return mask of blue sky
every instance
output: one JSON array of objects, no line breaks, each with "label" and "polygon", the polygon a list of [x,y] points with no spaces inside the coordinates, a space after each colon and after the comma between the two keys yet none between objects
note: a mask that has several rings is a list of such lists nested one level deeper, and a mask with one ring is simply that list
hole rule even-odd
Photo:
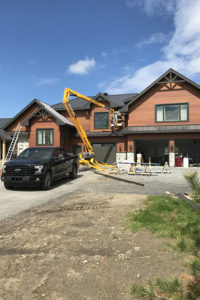
[{"label": "blue sky", "polygon": [[99,92],[107,92],[111,94],[139,92],[169,68],[173,68],[197,82],[200,82],[200,0],[73,0],[17,0],[1,1],[0,18],[0,36],[1,40],[0,53],[0,117],[11,117],[18,113],[22,108],[35,98],[42,100],[49,104],[54,104],[62,101],[64,88],[68,87],[86,95],[95,95]]}]

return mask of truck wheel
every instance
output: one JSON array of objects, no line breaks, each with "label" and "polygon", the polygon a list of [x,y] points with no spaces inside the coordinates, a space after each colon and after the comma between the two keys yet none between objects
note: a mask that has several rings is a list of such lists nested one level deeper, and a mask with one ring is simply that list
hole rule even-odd
[{"label": "truck wheel", "polygon": [[12,189],[12,186],[5,182],[4,183],[4,187],[9,190],[10,189]]},{"label": "truck wheel", "polygon": [[42,183],[41,187],[43,190],[47,190],[51,189],[52,183],[52,176],[50,172],[47,172],[44,179],[43,183]]},{"label": "truck wheel", "polygon": [[77,176],[77,167],[78,166],[74,165],[72,167],[72,172],[69,173],[69,175],[71,179],[75,179]]}]

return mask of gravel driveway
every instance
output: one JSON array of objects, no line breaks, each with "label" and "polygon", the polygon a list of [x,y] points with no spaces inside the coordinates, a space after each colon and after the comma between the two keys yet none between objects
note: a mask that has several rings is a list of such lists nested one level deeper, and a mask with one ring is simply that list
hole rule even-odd
[{"label": "gravel driveway", "polygon": [[[103,177],[103,176],[96,174],[92,171],[79,172],[77,179],[73,180],[67,179],[57,182],[50,191],[45,191],[29,189],[25,189],[5,190],[2,181],[0,184],[0,220],[17,214],[23,211],[63,196],[71,193],[81,191],[86,188],[90,189],[92,192],[96,192],[100,194],[115,193],[140,194],[155,195],[164,194],[165,191],[176,192],[190,192],[188,185],[183,176],[184,173],[193,170],[192,168],[188,169],[180,168],[171,168],[171,174],[157,174],[155,173],[151,176],[144,176],[140,175],[134,176],[125,174],[118,177],[145,184],[142,187],[134,184],[130,184]],[[156,171],[162,170],[157,167],[156,168],[152,168],[152,170]],[[98,184],[94,183],[98,178]]]}]

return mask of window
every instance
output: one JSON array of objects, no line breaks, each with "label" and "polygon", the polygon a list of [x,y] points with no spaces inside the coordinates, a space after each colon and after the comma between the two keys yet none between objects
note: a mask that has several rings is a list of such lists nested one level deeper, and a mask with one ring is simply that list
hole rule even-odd
[{"label": "window", "polygon": [[107,112],[101,112],[99,113],[95,113],[94,116],[94,128],[97,129],[105,129],[109,128],[109,113]]},{"label": "window", "polygon": [[50,159],[52,155],[52,149],[42,148],[29,148],[25,150],[18,156],[18,159]]},{"label": "window", "polygon": [[165,105],[156,105],[156,122],[169,122],[184,121],[188,121],[188,104],[167,104]]},{"label": "window", "polygon": [[53,136],[54,132],[53,129],[37,129],[36,134],[36,141],[37,145],[53,145]]}]

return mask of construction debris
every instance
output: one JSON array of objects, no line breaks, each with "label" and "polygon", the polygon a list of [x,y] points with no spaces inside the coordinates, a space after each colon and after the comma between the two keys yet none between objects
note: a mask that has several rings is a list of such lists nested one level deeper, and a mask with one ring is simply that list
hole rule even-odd
[{"label": "construction debris", "polygon": [[165,194],[166,194],[170,196],[175,199],[181,199],[188,203],[188,204],[194,208],[194,209],[199,211],[200,209],[200,205],[197,204],[190,200],[192,200],[192,195],[185,193],[184,194],[178,193],[173,194],[173,193],[166,191],[165,190]]},{"label": "construction debris", "polygon": [[135,163],[131,163],[133,164],[130,164],[130,167],[128,173],[130,175],[146,175],[151,176],[152,174],[151,169],[151,165],[150,163],[144,164],[144,170],[142,169],[137,168],[138,164],[136,167]]},{"label": "construction debris", "polygon": [[118,166],[116,162],[114,165],[114,168],[112,169],[110,169],[109,174],[114,174],[118,175],[121,174],[120,168]]},{"label": "construction debris", "polygon": [[145,185],[142,183],[137,182],[130,180],[129,180],[122,178],[118,177],[114,175],[109,174],[100,172],[98,171],[94,171],[94,173],[99,174],[105,177],[110,178],[115,180],[124,182],[133,184],[143,186]]},{"label": "construction debris", "polygon": [[168,162],[165,162],[162,173],[167,173],[171,174],[171,172],[170,168],[168,164]]}]

